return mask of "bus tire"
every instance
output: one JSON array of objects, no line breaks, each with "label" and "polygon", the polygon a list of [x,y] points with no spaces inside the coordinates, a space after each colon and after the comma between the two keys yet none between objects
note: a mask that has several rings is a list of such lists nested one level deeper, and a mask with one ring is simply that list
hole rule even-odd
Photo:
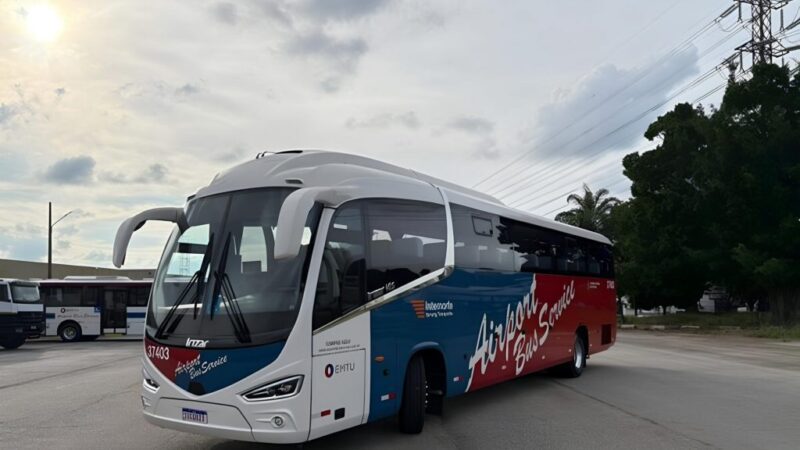
[{"label": "bus tire", "polygon": [[80,325],[75,322],[66,322],[59,327],[58,332],[59,336],[63,342],[75,342],[81,340],[82,331]]},{"label": "bus tire", "polygon": [[576,378],[581,375],[586,366],[587,352],[586,343],[583,337],[580,333],[576,333],[572,353],[572,360],[555,368],[555,374],[564,378]]},{"label": "bus tire", "polygon": [[405,376],[404,386],[399,415],[399,428],[401,432],[408,434],[418,434],[423,430],[426,405],[426,379],[424,361],[420,355],[416,355],[411,360],[408,365]]},{"label": "bus tire", "polygon": [[8,350],[13,350],[19,348],[26,340],[25,335],[12,335],[4,338],[0,338],[0,346]]}]

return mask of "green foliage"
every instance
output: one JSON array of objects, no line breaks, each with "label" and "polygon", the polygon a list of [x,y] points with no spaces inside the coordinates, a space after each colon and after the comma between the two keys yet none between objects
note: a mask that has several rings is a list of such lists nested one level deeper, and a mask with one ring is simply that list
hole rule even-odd
[{"label": "green foliage", "polygon": [[584,192],[582,196],[575,194],[569,195],[567,199],[568,203],[574,203],[576,208],[558,214],[555,218],[555,220],[600,233],[606,234],[611,210],[616,205],[621,202],[615,197],[608,197],[609,191],[603,188],[594,193],[585,183],[583,186]]},{"label": "green foliage", "polygon": [[624,158],[625,173],[632,181],[632,200],[615,209],[610,220],[617,242],[619,286],[641,308],[671,305],[690,308],[700,296],[705,282],[722,285],[739,298],[769,298],[775,324],[790,324],[800,319],[800,74],[791,78],[788,69],[772,65],[754,66],[752,79],[730,83],[719,109],[708,114],[703,109],[681,104],[651,124],[644,136],[662,141],[656,148],[643,154],[633,153]]}]

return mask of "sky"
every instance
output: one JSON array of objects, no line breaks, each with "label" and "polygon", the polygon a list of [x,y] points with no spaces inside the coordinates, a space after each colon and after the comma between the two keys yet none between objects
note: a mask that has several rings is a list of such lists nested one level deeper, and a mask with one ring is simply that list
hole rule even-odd
[{"label": "sky", "polygon": [[[476,185],[513,206],[550,217],[567,207],[565,197],[586,182],[593,189],[607,187],[617,198],[629,197],[629,183],[622,174],[621,157],[634,151],[645,151],[657,145],[642,138],[647,125],[680,101],[692,101],[724,81],[727,73],[712,70],[748,37],[733,13],[691,41],[686,39],[731,5],[730,0],[607,0],[529,1],[371,0],[113,1],[0,1],[0,258],[46,261],[47,203],[53,202],[54,219],[72,210],[54,229],[54,262],[109,266],[113,237],[121,220],[150,207],[179,205],[221,170],[253,158],[258,152],[303,148],[338,150],[376,158],[467,186]],[[154,268],[171,227],[150,223],[133,236],[126,267]],[[705,105],[719,103],[721,92],[704,99]],[[707,71],[712,73],[695,85],[689,84]]]}]

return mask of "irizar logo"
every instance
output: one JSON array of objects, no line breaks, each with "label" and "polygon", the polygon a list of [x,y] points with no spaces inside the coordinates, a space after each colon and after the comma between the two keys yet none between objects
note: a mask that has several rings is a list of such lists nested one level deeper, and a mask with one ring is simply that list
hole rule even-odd
[{"label": "irizar logo", "polygon": [[186,343],[185,345],[188,347],[205,348],[207,344],[210,341],[206,340],[187,338]]},{"label": "irizar logo", "polygon": [[441,302],[437,302],[422,300],[411,300],[411,304],[418,319],[450,317],[454,315],[454,306],[451,301]]}]

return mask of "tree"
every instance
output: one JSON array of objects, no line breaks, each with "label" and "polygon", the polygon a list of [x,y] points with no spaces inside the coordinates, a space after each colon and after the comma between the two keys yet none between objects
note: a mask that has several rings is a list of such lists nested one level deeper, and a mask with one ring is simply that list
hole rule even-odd
[{"label": "tree", "polygon": [[595,194],[585,183],[583,186],[584,192],[582,196],[576,194],[572,194],[567,197],[567,203],[574,203],[577,207],[567,211],[558,214],[554,219],[558,221],[589,230],[605,234],[607,231],[607,225],[612,208],[621,202],[616,197],[608,197],[609,191],[604,188],[598,190]]},{"label": "tree", "polygon": [[705,213],[698,187],[702,176],[700,159],[707,149],[711,132],[710,123],[703,110],[683,103],[650,125],[645,135],[650,140],[660,139],[661,143],[655,149],[641,154],[635,153],[627,155],[623,161],[625,175],[632,180],[632,199],[615,216],[617,252],[624,254],[625,259],[621,263],[619,285],[637,306],[644,309],[673,306],[694,310],[708,280],[701,250],[706,243]]},{"label": "tree", "polygon": [[707,283],[721,284],[731,293],[741,298],[766,297],[770,303],[774,323],[784,325],[800,322],[800,73],[791,76],[788,68],[764,64],[754,66],[752,79],[730,82],[719,110],[707,111],[682,103],[650,125],[644,136],[660,143],[652,151],[627,155],[623,161],[625,173],[632,181],[632,198],[622,207],[613,208],[612,219],[618,254],[624,256],[618,262],[618,284],[640,307],[673,305],[692,308]]},{"label": "tree", "polygon": [[714,276],[732,290],[745,295],[763,295],[768,297],[774,323],[782,325],[800,322],[800,73],[791,76],[788,68],[765,64],[754,67],[752,79],[730,84],[719,110],[714,115],[715,141],[711,147],[706,165],[707,179],[704,188],[709,209],[715,218],[710,224],[714,247]]}]

